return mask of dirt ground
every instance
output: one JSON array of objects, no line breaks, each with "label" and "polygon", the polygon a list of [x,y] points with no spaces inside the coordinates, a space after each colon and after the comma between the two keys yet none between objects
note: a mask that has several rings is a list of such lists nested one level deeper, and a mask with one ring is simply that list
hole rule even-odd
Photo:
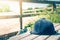
[{"label": "dirt ground", "polygon": [[[13,18],[11,19],[0,19],[0,35],[7,34],[13,32],[21,30],[20,29],[20,23],[19,18]],[[24,17],[23,20],[23,27],[30,22],[32,22],[36,20],[37,18],[37,16],[33,16],[35,17]]]},{"label": "dirt ground", "polygon": [[6,34],[16,31],[18,31],[20,26],[19,23],[19,22],[18,18],[14,18],[16,19],[0,19],[0,35]]}]

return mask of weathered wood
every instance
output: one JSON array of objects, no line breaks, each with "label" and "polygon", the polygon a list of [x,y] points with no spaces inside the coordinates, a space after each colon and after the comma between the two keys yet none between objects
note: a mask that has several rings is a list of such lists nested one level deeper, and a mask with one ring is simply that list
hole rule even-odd
[{"label": "weathered wood", "polygon": [[20,21],[20,29],[22,29],[22,25],[23,27],[22,22],[22,0],[19,0],[20,8],[20,16],[21,14]]},{"label": "weathered wood", "polygon": [[[7,15],[9,16],[5,15],[7,16],[0,16],[0,19],[5,19],[16,18],[20,18],[21,16],[21,15]],[[40,13],[36,13],[38,14],[23,14],[22,13],[22,17],[30,17],[40,15]]]},{"label": "weathered wood", "polygon": [[55,30],[57,31],[57,34],[58,32],[60,36],[60,25],[56,27],[55,26]]},{"label": "weathered wood", "polygon": [[40,36],[32,40],[43,40],[49,36],[43,35]]},{"label": "weathered wood", "polygon": [[[29,33],[31,32],[29,32],[19,35],[17,35],[13,37],[12,37],[8,40],[58,40],[60,37],[60,35],[34,35]],[[59,34],[60,32],[60,27],[59,23],[57,24],[54,23],[55,29],[56,31],[57,29]]]},{"label": "weathered wood", "polygon": [[56,28],[55,26],[55,30],[58,31],[60,29],[60,25],[59,24]]},{"label": "weathered wood", "polygon": [[47,39],[45,40],[58,40],[58,39],[60,36],[60,35],[56,35],[58,36],[54,35],[52,36],[51,36]]},{"label": "weathered wood", "polygon": [[31,34],[30,36],[20,39],[21,40],[31,40],[39,36],[40,35],[35,35]]},{"label": "weathered wood", "polygon": [[60,25],[60,23],[53,23],[54,25],[54,27],[56,27]]},{"label": "weathered wood", "polygon": [[29,36],[30,35],[32,35],[28,32],[20,35],[18,35],[14,36],[8,39],[9,40],[19,40]]}]

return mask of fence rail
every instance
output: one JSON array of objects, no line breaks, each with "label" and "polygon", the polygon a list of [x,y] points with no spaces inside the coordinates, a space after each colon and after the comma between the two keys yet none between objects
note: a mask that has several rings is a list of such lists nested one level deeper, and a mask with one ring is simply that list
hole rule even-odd
[{"label": "fence rail", "polygon": [[[16,18],[20,18],[22,16],[20,15],[11,15],[7,16],[0,16],[0,19],[5,19]],[[37,14],[23,14],[22,17],[29,17],[33,16],[40,15],[40,13],[35,13]]]}]

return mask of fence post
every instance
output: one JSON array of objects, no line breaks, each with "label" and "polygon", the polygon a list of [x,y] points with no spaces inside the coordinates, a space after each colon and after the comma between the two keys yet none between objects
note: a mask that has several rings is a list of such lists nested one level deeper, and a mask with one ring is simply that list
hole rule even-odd
[{"label": "fence post", "polygon": [[53,3],[53,11],[56,11],[56,3]]},{"label": "fence post", "polygon": [[22,0],[19,1],[20,9],[20,29],[22,29]]}]

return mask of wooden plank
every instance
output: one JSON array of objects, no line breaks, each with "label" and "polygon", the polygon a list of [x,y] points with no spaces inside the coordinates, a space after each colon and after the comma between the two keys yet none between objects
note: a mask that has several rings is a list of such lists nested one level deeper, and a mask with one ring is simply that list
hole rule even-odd
[{"label": "wooden plank", "polygon": [[20,12],[21,17],[20,18],[20,29],[23,29],[22,25],[23,27],[22,22],[22,0],[19,0]]},{"label": "wooden plank", "polygon": [[45,40],[58,40],[60,36],[60,35],[54,35],[52,36],[51,36],[47,39]]},{"label": "wooden plank", "polygon": [[55,30],[57,31],[57,34],[58,32],[60,36],[60,25],[56,27],[55,26]]},{"label": "wooden plank", "polygon": [[44,40],[48,37],[50,36],[46,35],[48,36],[44,35],[42,35],[32,40]]},{"label": "wooden plank", "polygon": [[59,25],[56,27],[55,28],[56,31],[60,29],[60,25]]},{"label": "wooden plank", "polygon": [[[16,18],[20,18],[21,16],[21,15],[8,15],[4,16],[0,16],[0,19],[5,19]],[[23,14],[22,13],[22,17],[31,17],[35,16],[40,15],[39,13],[37,14]]]},{"label": "wooden plank", "polygon": [[58,31],[60,30],[60,23],[54,23],[55,30]]},{"label": "wooden plank", "polygon": [[30,36],[20,39],[21,40],[31,40],[39,36],[40,35],[35,35],[31,34]]},{"label": "wooden plank", "polygon": [[59,36],[60,34],[60,30],[58,30]]},{"label": "wooden plank", "polygon": [[[41,35],[34,35],[29,33],[31,32],[29,32],[19,35],[17,35],[13,37],[12,37],[8,40],[44,40],[50,38],[52,36],[44,35],[45,36]],[[56,25],[55,30],[59,30],[59,32],[60,32],[59,28],[60,30],[60,25],[58,24],[54,24],[55,27]],[[56,36],[55,38],[57,39]]]},{"label": "wooden plank", "polygon": [[32,35],[28,32],[20,35],[18,35],[14,36],[8,39],[9,40],[17,40],[30,36],[28,35]]},{"label": "wooden plank", "polygon": [[54,25],[54,27],[56,27],[60,25],[60,23],[53,23]]}]

